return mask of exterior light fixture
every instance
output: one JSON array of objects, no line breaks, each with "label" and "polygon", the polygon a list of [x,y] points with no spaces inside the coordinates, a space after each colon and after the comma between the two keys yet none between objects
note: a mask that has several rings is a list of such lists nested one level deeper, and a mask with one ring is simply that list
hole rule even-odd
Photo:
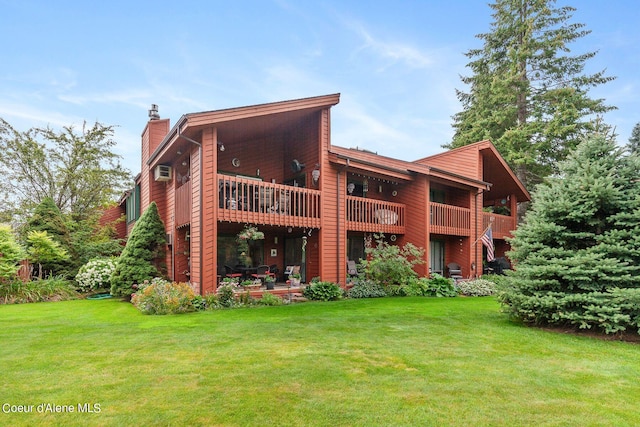
[{"label": "exterior light fixture", "polygon": [[352,182],[347,185],[347,191],[349,195],[352,195],[355,189],[355,184]]},{"label": "exterior light fixture", "polygon": [[320,165],[316,164],[316,167],[311,173],[312,178],[314,185],[317,185],[320,177],[320,173],[319,166]]},{"label": "exterior light fixture", "polygon": [[219,141],[218,140],[217,144],[219,148],[219,149],[221,152],[225,151],[225,147],[223,143]]}]

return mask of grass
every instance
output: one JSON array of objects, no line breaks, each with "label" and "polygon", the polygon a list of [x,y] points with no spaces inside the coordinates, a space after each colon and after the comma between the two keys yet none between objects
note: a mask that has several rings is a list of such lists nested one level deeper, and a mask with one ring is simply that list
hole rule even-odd
[{"label": "grass", "polygon": [[[144,316],[127,303],[112,299],[0,306],[0,351],[1,373],[0,404],[33,405],[33,414],[0,412],[0,425],[84,425],[355,426],[474,425],[509,426],[640,425],[640,348],[636,344],[548,332],[511,323],[501,314],[494,298],[383,298],[205,312],[174,316]],[[39,404],[73,405],[75,413],[37,413]],[[77,406],[99,404],[100,412],[78,413]]]}]

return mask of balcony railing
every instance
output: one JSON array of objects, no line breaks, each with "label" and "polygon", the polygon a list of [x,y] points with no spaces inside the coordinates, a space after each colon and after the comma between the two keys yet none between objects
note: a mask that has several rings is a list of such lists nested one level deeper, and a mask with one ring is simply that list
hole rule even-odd
[{"label": "balcony railing", "polygon": [[174,210],[175,226],[178,228],[190,224],[191,218],[192,202],[191,181],[187,181],[187,182],[175,190],[175,203]]},{"label": "balcony railing", "polygon": [[492,226],[492,234],[493,238],[502,239],[506,237],[512,237],[512,231],[516,229],[516,218],[510,216],[502,215],[491,213],[483,212],[483,229],[486,229],[491,222]]},{"label": "balcony railing", "polygon": [[405,205],[397,203],[383,201],[352,196],[347,196],[346,200],[347,206],[347,228],[352,231],[374,232],[394,234],[405,234]]},{"label": "balcony railing", "polygon": [[219,194],[218,221],[225,221],[284,226],[316,228],[320,228],[320,208],[321,192],[316,190],[265,182],[261,180],[247,177],[218,174],[218,188]]},{"label": "balcony railing", "polygon": [[461,207],[432,202],[430,205],[430,217],[431,233],[465,236],[471,236],[471,213],[470,209]]}]

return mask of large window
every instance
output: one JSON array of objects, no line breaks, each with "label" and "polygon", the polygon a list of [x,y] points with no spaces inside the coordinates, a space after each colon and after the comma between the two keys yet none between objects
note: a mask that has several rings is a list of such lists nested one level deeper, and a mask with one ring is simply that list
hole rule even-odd
[{"label": "large window", "polygon": [[140,186],[136,185],[134,189],[132,189],[129,195],[126,200],[126,218],[127,224],[136,221],[140,216]]}]

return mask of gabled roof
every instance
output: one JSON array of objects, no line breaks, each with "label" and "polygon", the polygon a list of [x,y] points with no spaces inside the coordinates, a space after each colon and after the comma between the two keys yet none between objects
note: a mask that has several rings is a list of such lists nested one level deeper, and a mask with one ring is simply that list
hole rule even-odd
[{"label": "gabled roof", "polygon": [[[425,165],[432,165],[436,167],[445,167],[450,170],[454,170],[459,174],[471,178],[483,180],[494,184],[488,195],[495,200],[514,193],[519,201],[528,201],[532,198],[527,190],[508,165],[490,140],[485,140],[417,160],[414,162]],[[478,168],[482,164],[482,171]],[[479,155],[482,159],[481,163]]]},{"label": "gabled roof", "polygon": [[339,101],[340,93],[327,95],[262,104],[186,114],[182,116],[169,132],[157,148],[151,155],[148,161],[150,165],[162,154],[164,150],[181,136],[189,138],[197,138],[202,129],[214,125],[219,128],[218,137],[222,138],[225,132],[232,133],[238,137],[250,138],[251,133],[262,134],[271,130],[287,126],[294,122],[318,111],[336,105]]},{"label": "gabled roof", "polygon": [[484,189],[488,189],[491,184],[482,180],[464,176],[448,170],[414,162],[405,161],[384,156],[371,152],[358,149],[331,146],[329,149],[330,159],[333,163],[345,165],[385,177],[394,178],[400,180],[410,181],[414,180],[415,175],[426,175],[438,178],[461,185]]}]

